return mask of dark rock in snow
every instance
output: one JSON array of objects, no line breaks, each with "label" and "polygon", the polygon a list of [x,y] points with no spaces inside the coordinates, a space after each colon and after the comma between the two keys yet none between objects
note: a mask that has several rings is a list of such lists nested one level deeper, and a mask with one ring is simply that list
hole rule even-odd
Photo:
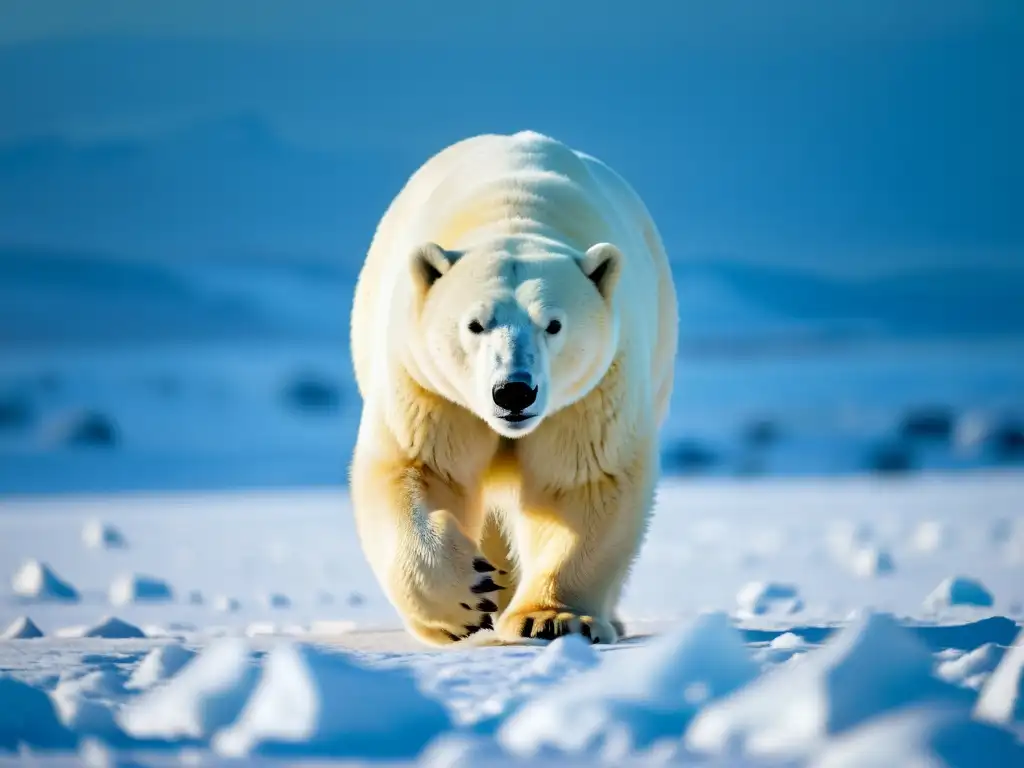
[{"label": "dark rock in snow", "polygon": [[991,450],[997,460],[1004,462],[1012,462],[1024,460],[1024,424],[1010,422],[1002,424],[994,429],[989,439]]},{"label": "dark rock in snow", "polygon": [[31,403],[26,396],[14,394],[0,394],[0,431],[14,431],[26,429],[31,425],[34,419],[34,410]]},{"label": "dark rock in snow", "polygon": [[914,409],[905,414],[900,423],[898,429],[899,434],[905,439],[912,440],[949,442],[953,436],[956,426],[956,416],[951,410],[941,406],[931,406]]},{"label": "dark rock in snow", "polygon": [[293,408],[300,411],[317,413],[333,411],[337,409],[340,404],[341,398],[340,388],[334,381],[327,377],[312,373],[305,373],[297,376],[286,386],[284,393],[285,400]]},{"label": "dark rock in snow", "polygon": [[680,440],[668,446],[662,454],[663,470],[668,474],[701,474],[709,471],[720,463],[720,456],[710,448],[694,440]]},{"label": "dark rock in snow", "polygon": [[915,468],[914,457],[909,447],[899,442],[887,442],[876,446],[869,452],[866,461],[866,468],[871,472],[884,475],[906,474]]},{"label": "dark rock in snow", "polygon": [[768,418],[759,418],[751,421],[745,425],[742,431],[742,440],[749,446],[759,448],[766,448],[777,443],[781,438],[782,431],[778,423]]},{"label": "dark rock in snow", "polygon": [[119,443],[119,434],[115,422],[110,418],[98,411],[87,410],[63,415],[49,426],[49,441],[52,445],[76,448],[113,448]]}]

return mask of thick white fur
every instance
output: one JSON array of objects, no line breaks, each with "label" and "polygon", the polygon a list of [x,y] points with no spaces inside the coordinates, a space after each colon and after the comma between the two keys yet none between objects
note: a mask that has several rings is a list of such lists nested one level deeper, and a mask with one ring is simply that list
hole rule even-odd
[{"label": "thick white fur", "polygon": [[[444,644],[487,622],[486,596],[498,600],[497,632],[506,639],[581,631],[602,642],[615,642],[623,631],[613,614],[625,579],[642,541],[658,475],[657,431],[668,410],[677,342],[677,304],[668,261],[654,223],[634,190],[605,164],[542,135],[526,131],[511,136],[483,135],[456,143],[431,158],[409,179],[380,222],[358,281],[351,324],[353,362],[364,406],[350,477],[357,524],[368,562],[411,632],[427,642]],[[538,388],[537,417],[525,425],[506,425],[494,411],[490,388],[515,366],[529,368]],[[483,556],[500,570],[482,575],[473,562]],[[506,588],[497,595],[477,586],[485,577]],[[467,321],[480,317],[488,328],[480,335],[467,330]],[[553,317],[564,324],[558,335],[546,332]],[[588,275],[606,259],[608,263],[596,283]]]}]

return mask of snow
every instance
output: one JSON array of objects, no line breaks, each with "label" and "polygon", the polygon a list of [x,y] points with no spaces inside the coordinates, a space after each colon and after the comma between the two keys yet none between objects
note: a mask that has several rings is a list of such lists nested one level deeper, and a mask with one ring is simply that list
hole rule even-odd
[{"label": "snow", "polygon": [[808,645],[800,636],[791,632],[786,632],[779,635],[769,642],[769,647],[778,650],[794,650],[804,648]]},{"label": "snow", "polygon": [[927,649],[891,616],[868,611],[821,648],[800,658],[798,663],[777,668],[735,694],[702,710],[686,734],[686,743],[693,751],[716,754],[737,753],[778,758],[805,758],[821,748],[828,739],[885,712],[918,703],[966,703],[966,692],[932,677],[933,660]]},{"label": "snow", "polygon": [[[364,562],[345,492],[328,489],[19,498],[0,500],[0,563],[49,562],[78,587],[78,601],[31,600],[31,619],[49,631],[33,641],[0,639],[1,722],[12,723],[8,703],[33,699],[50,713],[6,728],[1,753],[18,738],[74,760],[118,764],[229,760],[234,756],[275,764],[308,759],[471,766],[607,764],[734,765],[752,768],[870,764],[870,754],[891,754],[927,765],[972,765],[958,750],[975,750],[978,760],[1021,734],[1020,656],[1017,605],[1024,604],[1024,561],[1008,556],[1019,536],[1023,477],[1011,473],[899,479],[664,481],[645,547],[623,594],[622,611],[629,635],[616,646],[592,646],[579,637],[495,647],[491,632],[443,650],[425,648],[404,631]],[[152,574],[183,600],[127,601],[108,619],[110,586],[123,575]],[[966,573],[990,590],[992,605],[922,605],[922,596]],[[857,552],[886,550],[900,566],[881,578],[862,578],[849,566]],[[92,519],[121,531],[131,548],[83,547],[82,528]],[[6,626],[30,613],[11,583],[0,594],[0,621]],[[922,532],[941,528],[941,547],[921,546]],[[203,602],[183,598],[192,591],[209,597]]]},{"label": "snow", "polygon": [[990,591],[978,580],[962,576],[955,576],[944,579],[923,601],[926,608],[933,611],[954,606],[978,606],[987,607],[993,605],[993,597]]},{"label": "snow", "polygon": [[75,601],[79,599],[78,591],[70,584],[58,576],[49,565],[34,559],[25,561],[12,577],[12,588],[15,595],[34,600],[54,600]]},{"label": "snow", "polygon": [[0,635],[0,639],[8,640],[17,639],[33,639],[43,637],[44,633],[39,628],[28,616],[21,616],[14,620]]},{"label": "snow", "polygon": [[905,768],[997,768],[1021,764],[1024,759],[1024,749],[1010,733],[971,719],[964,708],[944,705],[911,707],[876,719],[835,740],[815,759],[810,762],[809,768],[878,768],[883,765]]},{"label": "snow", "polygon": [[[388,2],[318,13],[249,11],[140,8],[62,13],[26,2],[0,28],[0,378],[0,628],[28,614],[47,636],[1,640],[0,763],[119,765],[220,764],[214,747],[234,738],[247,763],[375,763],[390,748],[399,765],[582,765],[875,766],[1020,765],[1005,736],[1021,739],[1019,634],[1024,612],[1024,332],[1018,105],[1021,22],[1013,3],[814,3],[786,0],[741,17],[727,3],[691,13],[684,3],[605,9],[577,3],[466,4],[447,16],[441,3],[403,14]],[[348,355],[352,290],[372,226],[414,165],[460,134],[532,123],[622,167],[658,217],[680,295],[680,358],[662,450],[665,477],[643,551],[621,596],[629,636],[614,647],[591,647],[577,638],[501,647],[483,632],[452,649],[427,649],[404,632],[361,555],[344,486],[361,405]],[[825,727],[793,756],[692,754],[683,727],[780,677],[810,707],[862,716],[840,733]],[[961,573],[984,584],[986,604],[921,603],[937,584]],[[505,751],[497,734],[544,701],[557,718],[517,732],[532,758]],[[138,599],[135,585],[111,591],[124,574],[147,574],[167,584],[169,600]],[[27,557],[53,567],[22,589],[10,580]],[[872,651],[821,662],[856,631]],[[813,686],[799,675],[818,666],[853,674]],[[410,727],[401,720],[436,705],[449,717]],[[791,586],[793,599],[766,600],[751,584]],[[942,684],[977,708],[923,694]],[[126,712],[153,730],[153,737],[124,732]],[[335,739],[376,717],[365,741]],[[864,615],[888,616],[891,626],[865,633]],[[891,709],[890,686],[904,686],[910,704]],[[544,730],[575,718],[586,720],[576,733]],[[53,599],[54,570],[75,599]],[[714,699],[732,670],[743,685]],[[138,631],[102,624],[109,611]],[[452,108],[463,93],[474,93],[471,109]]]},{"label": "snow", "polygon": [[567,635],[551,641],[538,656],[525,667],[523,675],[528,678],[550,679],[555,675],[564,674],[570,671],[580,671],[594,667],[599,663],[599,656],[590,643],[583,637],[576,635]]},{"label": "snow", "polygon": [[75,737],[59,720],[53,703],[47,693],[29,684],[0,673],[0,749],[15,750],[20,744],[51,749],[66,749],[74,745]]},{"label": "snow", "polygon": [[256,685],[258,673],[249,647],[244,641],[234,638],[224,638],[212,643],[190,662],[164,686],[143,694],[129,703],[120,713],[118,722],[127,733],[137,738],[156,739],[171,741],[182,739],[208,739],[217,731],[235,721]]},{"label": "snow", "polygon": [[51,695],[60,720],[67,728],[79,736],[98,736],[109,742],[117,742],[124,738],[114,719],[114,703],[124,691],[122,678],[112,667],[108,666],[81,675],[62,678]]},{"label": "snow", "polygon": [[975,708],[975,715],[983,720],[1005,724],[1024,724],[1024,630],[1022,630],[1012,647],[1008,650],[993,673],[988,679],[978,698]]},{"label": "snow", "polygon": [[173,600],[173,590],[167,582],[159,578],[143,574],[123,574],[113,581],[110,587],[108,595],[111,605],[122,606],[137,602],[168,601]]},{"label": "snow", "polygon": [[184,646],[176,643],[172,643],[155,648],[146,655],[135,669],[125,685],[125,689],[135,689],[142,690],[147,689],[173,676],[187,663],[196,656],[195,652]]},{"label": "snow", "polygon": [[940,663],[936,670],[937,676],[944,680],[973,688],[977,688],[998,665],[1004,654],[1004,650],[999,645],[990,642],[952,659]]},{"label": "snow", "polygon": [[611,658],[598,668],[526,704],[503,724],[498,734],[499,741],[508,751],[521,756],[532,756],[549,747],[573,754],[606,745],[611,740],[627,740],[632,747],[645,749],[659,739],[683,732],[690,719],[702,706],[745,685],[757,676],[758,669],[726,614],[718,612],[700,616],[691,625],[671,632],[633,653]]},{"label": "snow", "polygon": [[216,735],[213,750],[228,757],[242,757],[258,751],[274,754],[321,754],[378,758],[414,757],[436,733],[445,731],[451,722],[445,708],[438,702],[423,695],[407,669],[370,670],[356,664],[344,655],[289,642],[271,650],[262,664],[260,681],[234,724]]}]

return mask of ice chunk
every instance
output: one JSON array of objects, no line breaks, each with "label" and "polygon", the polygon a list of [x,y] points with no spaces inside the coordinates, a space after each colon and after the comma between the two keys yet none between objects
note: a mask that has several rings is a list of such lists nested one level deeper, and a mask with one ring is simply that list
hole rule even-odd
[{"label": "ice chunk", "polygon": [[543,678],[561,677],[567,672],[588,669],[597,665],[599,660],[596,652],[588,640],[579,635],[571,634],[560,637],[548,644],[524,670],[525,676]]},{"label": "ice chunk", "polygon": [[214,642],[190,661],[164,685],[146,692],[130,702],[119,712],[118,722],[127,733],[137,738],[174,741],[184,739],[208,739],[214,732],[235,721],[256,685],[258,673],[247,642],[237,638],[223,638]]},{"label": "ice chunk", "polygon": [[74,602],[79,600],[79,593],[73,586],[61,578],[46,564],[34,559],[30,559],[25,562],[12,577],[12,588],[14,593],[20,597],[38,600],[46,600]]},{"label": "ice chunk", "polygon": [[84,672],[74,669],[62,673],[61,677],[55,690],[81,695],[97,697],[115,697],[121,694],[124,688],[121,677],[112,664],[105,663],[97,668]]},{"label": "ice chunk", "polygon": [[963,685],[968,680],[980,674],[991,673],[998,665],[1004,653],[1002,648],[994,643],[985,643],[977,648],[954,659],[945,661],[939,664],[936,671],[937,676],[946,681]]},{"label": "ice chunk", "polygon": [[53,701],[62,723],[77,734],[100,737],[109,742],[123,738],[123,733],[114,720],[114,700],[124,692],[120,676],[112,667],[108,666],[82,675],[62,679],[52,694]]},{"label": "ice chunk", "polygon": [[790,758],[809,755],[833,735],[842,733],[877,715],[917,702],[966,702],[971,693],[933,677],[931,655],[912,633],[886,614],[870,613],[862,616],[819,649],[800,656],[799,663],[779,667],[732,696],[711,705],[697,715],[686,734],[686,746],[698,752],[720,754],[738,751],[752,755]]},{"label": "ice chunk", "polygon": [[693,715],[708,702],[732,692],[754,679],[760,671],[724,612],[700,615],[693,623],[661,637],[645,647],[618,651],[600,666],[575,678],[570,686],[558,687],[531,700],[506,720],[497,733],[500,743],[509,751],[520,756],[533,756],[549,748],[573,754],[627,742],[636,748],[646,748],[662,737],[677,738]]},{"label": "ice chunk", "polygon": [[119,529],[111,524],[98,520],[90,520],[82,527],[82,540],[85,546],[94,549],[118,549],[127,547],[127,541]]},{"label": "ice chunk", "polygon": [[268,608],[277,609],[286,609],[291,607],[292,603],[290,598],[286,595],[279,593],[271,593],[265,596],[265,603]]},{"label": "ice chunk", "polygon": [[220,595],[216,597],[213,602],[212,606],[215,611],[223,613],[230,613],[237,612],[240,608],[240,604],[238,600],[232,597]]},{"label": "ice chunk", "polygon": [[443,705],[423,695],[409,671],[402,669],[369,669],[355,663],[345,654],[328,652],[309,645],[286,643],[273,648],[266,658],[261,679],[235,724],[215,736],[212,747],[223,756],[240,757],[256,752],[276,754],[324,754],[379,758],[409,758],[418,754],[432,737],[450,727],[450,721]]},{"label": "ice chunk", "polygon": [[936,768],[978,768],[985,766],[1000,768],[1024,764],[1024,748],[1017,744],[1011,734],[987,724],[971,720],[968,711],[961,707],[946,705],[921,705],[894,712],[866,723],[828,744],[810,764],[810,768],[876,768],[880,766]]},{"label": "ice chunk", "polygon": [[981,582],[971,578],[962,576],[955,576],[944,579],[925,599],[924,604],[925,608],[931,611],[936,611],[953,606],[976,606],[987,607],[993,605],[993,596]]},{"label": "ice chunk", "polygon": [[769,642],[769,647],[776,650],[795,650],[807,647],[807,643],[801,636],[791,632],[786,632],[776,637]]},{"label": "ice chunk", "polygon": [[1017,724],[1024,723],[1024,630],[1020,631],[1014,643],[1006,653],[982,689],[975,707],[975,716],[980,719],[1002,724]]},{"label": "ice chunk", "polygon": [[750,615],[760,615],[768,613],[795,613],[803,609],[803,605],[797,587],[793,585],[773,582],[753,581],[745,585],[737,595],[737,601],[741,614]]},{"label": "ice chunk", "polygon": [[175,675],[188,662],[196,655],[194,651],[177,644],[167,644],[154,649],[139,663],[126,684],[126,689],[146,689]]},{"label": "ice chunk", "polygon": [[863,578],[869,578],[891,574],[895,571],[895,562],[890,552],[882,546],[866,546],[857,550],[850,555],[850,567],[854,574]]},{"label": "ice chunk", "polygon": [[43,637],[45,635],[32,620],[25,615],[14,620],[4,631],[0,638],[7,640],[16,639],[34,639]]},{"label": "ice chunk", "polygon": [[165,602],[173,599],[173,591],[167,582],[154,576],[133,573],[119,576],[110,586],[108,597],[111,604],[119,606],[142,602]]},{"label": "ice chunk", "polygon": [[144,638],[145,636],[141,629],[118,618],[110,616],[102,618],[97,624],[84,628],[79,636],[89,638],[121,639]]}]

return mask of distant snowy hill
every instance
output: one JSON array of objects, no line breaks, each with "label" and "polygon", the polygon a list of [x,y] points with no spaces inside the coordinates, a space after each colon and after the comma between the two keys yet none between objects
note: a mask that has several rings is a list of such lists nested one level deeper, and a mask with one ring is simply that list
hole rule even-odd
[{"label": "distant snowy hill", "polygon": [[100,140],[77,144],[60,139],[40,139],[0,144],[0,244],[39,243],[53,248],[108,252],[138,257],[193,261],[205,257],[273,257],[277,259],[343,257],[355,247],[364,249],[372,234],[371,211],[383,210],[394,191],[387,155],[324,153],[305,150],[280,140],[263,121],[243,114],[141,139]]},{"label": "distant snowy hill", "polygon": [[[250,340],[284,338],[347,343],[349,309],[359,262],[252,259],[188,260],[114,258],[97,254],[22,248],[0,248],[0,344],[10,347],[173,341],[210,341],[233,338]],[[851,280],[825,276],[795,268],[783,269],[723,260],[675,264],[675,277],[680,305],[680,329],[684,352],[692,354],[727,350],[738,343],[746,351],[802,344],[826,345],[871,340],[986,339],[1024,336],[1024,270],[920,270],[897,275]]]}]

